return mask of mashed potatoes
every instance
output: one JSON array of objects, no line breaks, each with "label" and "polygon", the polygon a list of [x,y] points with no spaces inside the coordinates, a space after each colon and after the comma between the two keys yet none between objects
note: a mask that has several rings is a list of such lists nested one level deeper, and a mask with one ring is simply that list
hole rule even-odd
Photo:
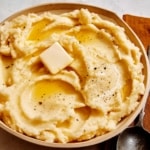
[{"label": "mashed potatoes", "polygon": [[[90,139],[96,136],[102,135],[115,129],[120,121],[127,116],[138,106],[140,96],[143,95],[145,88],[143,83],[144,77],[142,73],[143,64],[141,62],[141,52],[128,38],[123,28],[108,20],[102,18],[97,14],[90,12],[86,9],[81,9],[59,15],[46,12],[37,15],[33,13],[26,15],[22,15],[16,18],[11,21],[7,21],[0,25],[0,119],[8,126],[17,131],[27,135],[44,141],[64,143],[76,141],[81,141]],[[72,62],[53,75],[43,63],[39,56],[47,49],[52,46],[55,42],[59,43],[73,60]],[[58,59],[56,63],[62,62]]]}]

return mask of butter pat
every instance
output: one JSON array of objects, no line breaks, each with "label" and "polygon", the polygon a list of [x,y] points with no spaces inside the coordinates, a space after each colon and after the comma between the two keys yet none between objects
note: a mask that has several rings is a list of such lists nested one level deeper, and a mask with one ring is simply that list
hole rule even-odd
[{"label": "butter pat", "polygon": [[56,74],[57,73],[61,70],[68,66],[73,60],[73,59],[64,49],[57,41],[56,43],[55,43],[50,47],[40,54],[40,58],[43,63],[48,69],[52,74]]}]

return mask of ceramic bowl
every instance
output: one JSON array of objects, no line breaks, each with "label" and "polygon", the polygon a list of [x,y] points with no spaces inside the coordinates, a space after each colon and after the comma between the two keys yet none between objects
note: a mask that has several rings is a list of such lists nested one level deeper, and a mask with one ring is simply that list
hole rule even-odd
[{"label": "ceramic bowl", "polygon": [[7,126],[1,121],[0,122],[0,127],[7,131],[8,132],[26,141],[28,141],[36,144],[45,146],[49,147],[66,148],[76,148],[88,146],[97,144],[105,141],[116,136],[131,124],[140,112],[142,109],[146,101],[148,95],[149,81],[149,77],[148,60],[145,51],[144,47],[141,42],[135,34],[125,22],[113,12],[110,11],[102,8],[85,4],[69,3],[47,3],[49,4],[45,4],[32,7],[18,12],[5,19],[4,21],[13,19],[14,18],[22,14],[27,14],[32,12],[36,13],[40,13],[46,11],[50,11],[58,14],[59,13],[70,11],[75,10],[73,9],[87,8],[91,11],[96,13],[102,16],[112,20],[116,22],[116,23],[124,28],[130,39],[136,45],[141,49],[142,55],[142,62],[144,66],[143,74],[145,75],[145,79],[144,83],[146,88],[144,95],[141,98],[140,104],[138,106],[130,115],[121,121],[118,125],[117,129],[105,134],[101,136],[96,137],[86,141],[80,142],[69,143],[65,144],[59,143],[50,143],[43,141],[38,140],[27,136],[17,132],[13,130]]}]

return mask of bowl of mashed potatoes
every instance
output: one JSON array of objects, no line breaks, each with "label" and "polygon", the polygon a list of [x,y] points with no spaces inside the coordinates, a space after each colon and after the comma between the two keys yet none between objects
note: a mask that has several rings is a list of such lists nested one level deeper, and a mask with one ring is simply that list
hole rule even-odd
[{"label": "bowl of mashed potatoes", "polygon": [[33,7],[19,12],[9,17],[0,24],[0,127],[12,134],[20,138],[33,143],[45,146],[63,148],[74,148],[92,145],[103,142],[117,135],[131,124],[136,117],[140,112],[144,105],[148,94],[149,78],[148,62],[144,48],[141,42],[128,26],[113,12],[100,8],[83,4],[63,3],[52,3]]}]

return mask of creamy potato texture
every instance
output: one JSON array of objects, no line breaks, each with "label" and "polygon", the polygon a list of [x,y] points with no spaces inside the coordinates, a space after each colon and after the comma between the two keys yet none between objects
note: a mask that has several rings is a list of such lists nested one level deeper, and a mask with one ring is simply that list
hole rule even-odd
[{"label": "creamy potato texture", "polygon": [[[117,128],[118,123],[125,117],[129,115],[138,105],[140,100],[140,96],[143,95],[145,88],[143,83],[144,77],[142,73],[143,64],[141,62],[141,54],[140,49],[133,44],[125,33],[124,29],[115,23],[85,9],[82,9],[60,14],[54,14],[50,12],[44,12],[40,14],[31,13],[26,15],[22,15],[9,21],[6,21],[0,25],[0,119],[8,126],[17,131],[32,137],[49,142],[56,142],[63,143],[88,140],[96,136],[100,136]],[[56,42],[58,42],[65,50],[73,60],[70,64],[53,75],[42,62],[40,58],[40,54]]]}]

